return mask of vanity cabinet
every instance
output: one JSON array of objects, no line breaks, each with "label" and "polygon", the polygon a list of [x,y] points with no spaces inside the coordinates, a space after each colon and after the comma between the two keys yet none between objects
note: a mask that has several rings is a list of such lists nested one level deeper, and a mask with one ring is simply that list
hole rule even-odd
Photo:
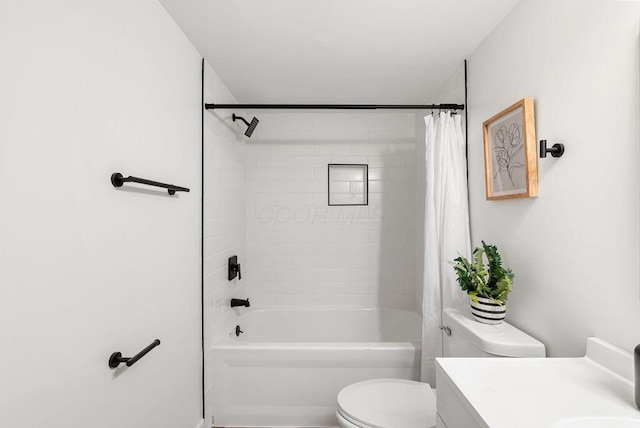
[{"label": "vanity cabinet", "polygon": [[640,414],[634,400],[634,384],[633,355],[597,338],[588,338],[586,357],[570,358],[436,358],[437,428],[561,428],[605,427],[610,428],[640,427]]},{"label": "vanity cabinet", "polygon": [[436,368],[436,381],[437,385],[436,392],[437,418],[436,428],[487,428],[488,426],[483,423],[479,423],[473,414],[469,404],[461,396],[461,394],[441,366],[437,363]]}]

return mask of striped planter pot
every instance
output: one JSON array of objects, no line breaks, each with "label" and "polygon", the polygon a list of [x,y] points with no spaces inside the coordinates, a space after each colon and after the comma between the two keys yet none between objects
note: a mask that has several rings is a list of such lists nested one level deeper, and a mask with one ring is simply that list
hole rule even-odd
[{"label": "striped planter pot", "polygon": [[480,297],[476,297],[477,302],[470,297],[470,304],[473,317],[479,322],[492,325],[499,324],[503,321],[506,315],[506,304],[501,305],[490,299]]}]

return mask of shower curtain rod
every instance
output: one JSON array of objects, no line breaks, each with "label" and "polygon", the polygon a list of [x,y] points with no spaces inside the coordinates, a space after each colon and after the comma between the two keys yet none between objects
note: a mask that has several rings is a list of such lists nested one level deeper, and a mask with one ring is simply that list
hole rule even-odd
[{"label": "shower curtain rod", "polygon": [[399,109],[453,110],[464,110],[464,104],[442,104],[420,105],[373,105],[351,104],[220,104],[206,103],[204,108],[208,110],[221,109],[286,109],[337,110],[341,109],[346,110],[354,110]]}]

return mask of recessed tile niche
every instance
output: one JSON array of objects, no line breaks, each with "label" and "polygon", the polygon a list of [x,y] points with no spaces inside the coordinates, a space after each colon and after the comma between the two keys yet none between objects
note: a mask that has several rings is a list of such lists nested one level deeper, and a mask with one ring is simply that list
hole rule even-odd
[{"label": "recessed tile niche", "polygon": [[328,164],[328,206],[368,205],[368,165],[364,164]]}]

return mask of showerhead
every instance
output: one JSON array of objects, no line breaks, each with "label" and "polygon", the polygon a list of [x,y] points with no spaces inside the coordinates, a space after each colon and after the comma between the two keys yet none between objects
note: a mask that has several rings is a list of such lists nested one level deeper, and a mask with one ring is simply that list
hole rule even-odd
[{"label": "showerhead", "polygon": [[234,114],[232,116],[234,122],[238,119],[244,122],[248,127],[246,131],[245,132],[245,136],[250,137],[259,123],[259,121],[255,116],[250,123],[248,121],[241,117]]},{"label": "showerhead", "polygon": [[247,137],[251,137],[252,134],[257,126],[259,122],[259,120],[255,117],[254,117],[251,122],[248,128],[245,133],[245,134]]}]

